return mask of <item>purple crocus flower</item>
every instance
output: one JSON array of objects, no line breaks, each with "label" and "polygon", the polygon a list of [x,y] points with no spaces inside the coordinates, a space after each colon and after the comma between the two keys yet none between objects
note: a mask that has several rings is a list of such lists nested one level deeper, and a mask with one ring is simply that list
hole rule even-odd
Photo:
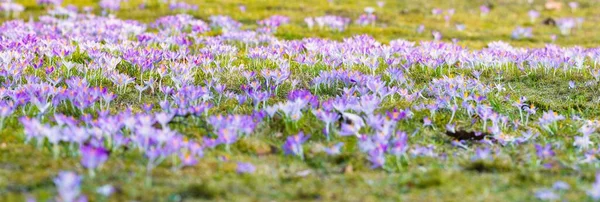
[{"label": "purple crocus flower", "polygon": [[492,153],[490,149],[491,148],[477,148],[475,151],[475,155],[473,156],[471,160],[474,161],[483,160],[481,161],[489,160],[493,159]]},{"label": "purple crocus flower", "polygon": [[574,81],[569,81],[568,86],[569,84],[569,89],[575,89],[576,87],[576,85]]},{"label": "purple crocus flower", "polygon": [[385,163],[385,151],[384,153],[385,148],[379,147],[375,149],[374,149],[369,152],[368,159],[372,164],[371,168],[377,168],[382,167]]},{"label": "purple crocus flower", "polygon": [[535,146],[536,151],[536,155],[541,159],[547,159],[552,157],[556,154],[555,153],[552,149],[552,145],[549,143],[544,146],[537,144]]},{"label": "purple crocus flower", "polygon": [[400,111],[396,109],[393,109],[393,111],[389,111],[386,113],[389,119],[396,121],[404,120],[405,119],[410,118],[410,117],[412,113],[409,109],[404,110],[400,110]]},{"label": "purple crocus flower", "polygon": [[435,150],[435,146],[433,145],[429,145],[427,146],[418,146],[411,150],[410,152],[412,156],[422,156],[433,157],[437,156],[437,155],[434,150]]},{"label": "purple crocus flower", "polygon": [[331,156],[338,155],[341,153],[341,149],[344,144],[343,142],[340,142],[331,147],[325,148],[324,150],[327,154]]},{"label": "purple crocus flower", "polygon": [[456,124],[446,124],[446,131],[450,132],[455,133]]},{"label": "purple crocus flower", "polygon": [[109,184],[105,185],[104,185],[96,189],[96,192],[101,195],[105,197],[109,197],[111,195],[115,192],[115,188],[111,185]]},{"label": "purple crocus flower", "polygon": [[511,35],[512,39],[518,40],[524,38],[532,38],[533,36],[532,31],[533,33],[533,29],[530,27],[523,27],[517,26],[513,31]]},{"label": "purple crocus flower", "polygon": [[600,200],[600,173],[597,173],[596,175],[596,179],[594,183],[593,183],[591,188],[586,190],[587,195],[593,199],[594,200]]},{"label": "purple crocus flower", "polygon": [[243,174],[246,173],[254,173],[256,169],[254,165],[250,163],[240,162],[238,162],[237,165],[237,170],[236,168],[237,173]]},{"label": "purple crocus flower", "polygon": [[288,136],[286,141],[283,146],[284,151],[286,155],[294,155],[299,156],[304,159],[302,145],[305,141],[309,139],[310,136],[305,136],[303,132],[301,132],[296,135],[292,136]]},{"label": "purple crocus flower", "polygon": [[432,126],[433,126],[431,119],[428,118],[430,117],[427,117],[423,118],[423,127]]},{"label": "purple crocus flower", "polygon": [[118,11],[120,8],[121,0],[102,0],[99,2],[99,6],[105,10],[114,11]]},{"label": "purple crocus flower", "polygon": [[341,123],[341,127],[339,133],[339,134],[343,136],[354,135],[359,136],[359,132],[361,128],[365,126],[364,120],[359,116],[355,114],[349,113],[341,113],[344,122]]},{"label": "purple crocus flower", "polygon": [[590,147],[593,143],[590,139],[589,134],[585,134],[582,136],[576,136],[574,137],[574,141],[573,145],[577,147],[578,148],[582,149],[586,149]]},{"label": "purple crocus flower", "polygon": [[542,189],[535,192],[536,199],[537,198],[541,200],[548,201],[554,201],[559,199],[559,195],[554,192],[553,190],[549,189]]},{"label": "purple crocus flower", "polygon": [[180,155],[182,166],[192,166],[196,164],[197,164],[198,160],[197,161],[196,155],[189,153],[185,153]]},{"label": "purple crocus flower", "polygon": [[579,3],[577,2],[569,2],[568,4],[570,8],[571,8],[573,12],[575,12],[579,6]]},{"label": "purple crocus flower", "polygon": [[422,25],[419,25],[416,31],[419,35],[420,34],[424,32],[425,30],[425,25],[421,24]]},{"label": "purple crocus flower", "polygon": [[324,133],[329,141],[330,135],[330,128],[333,123],[338,120],[339,120],[339,114],[335,113],[336,112],[331,112],[320,109],[318,110],[312,110],[313,113],[317,118],[325,123]]},{"label": "purple crocus flower", "polygon": [[403,155],[408,149],[408,136],[405,132],[399,131],[396,136],[392,141],[389,149],[389,153],[390,153],[397,156]]},{"label": "purple crocus flower", "polygon": [[217,141],[221,144],[224,144],[229,145],[235,143],[237,140],[237,134],[235,134],[236,130],[232,130],[228,128],[223,128],[218,131],[218,137]]},{"label": "purple crocus flower", "polygon": [[81,191],[80,186],[82,178],[73,172],[67,171],[61,171],[58,175],[54,180],[54,184],[56,185],[61,201],[70,202],[78,201],[78,196],[79,198]]},{"label": "purple crocus flower", "polygon": [[553,189],[558,190],[566,190],[570,189],[570,185],[567,183],[563,181],[556,181],[553,185]]},{"label": "purple crocus flower", "polygon": [[432,31],[432,35],[434,39],[434,41],[440,41],[442,38],[442,34],[438,31]]},{"label": "purple crocus flower", "polygon": [[484,5],[480,6],[480,11],[482,16],[486,16],[490,11],[490,9],[487,5]]},{"label": "purple crocus flower", "polygon": [[528,14],[530,18],[531,23],[534,23],[535,21],[540,15],[539,11],[534,10],[530,10],[528,13]]},{"label": "purple crocus flower", "polygon": [[106,161],[108,160],[109,152],[104,148],[100,147],[96,147],[89,145],[85,145],[81,146],[80,151],[82,156],[81,161],[82,166],[88,169],[94,169],[101,165]]}]

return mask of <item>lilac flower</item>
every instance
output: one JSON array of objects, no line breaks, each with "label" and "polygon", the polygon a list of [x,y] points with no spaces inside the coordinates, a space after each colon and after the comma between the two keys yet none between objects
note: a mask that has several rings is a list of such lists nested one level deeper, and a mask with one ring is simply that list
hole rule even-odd
[{"label": "lilac flower", "polygon": [[94,169],[101,165],[106,161],[108,160],[108,156],[109,156],[108,150],[105,149],[101,147],[96,147],[89,145],[85,145],[81,146],[80,151],[82,156],[81,161],[82,166],[88,169]]},{"label": "lilac flower", "polygon": [[309,139],[310,136],[305,136],[303,132],[301,132],[296,135],[292,136],[288,136],[286,141],[283,146],[283,149],[286,155],[292,155],[299,156],[303,159],[304,157],[302,145],[305,141]]},{"label": "lilac flower", "polygon": [[169,125],[168,124],[173,118],[175,114],[171,113],[160,112],[160,113],[155,114],[155,118],[158,123],[161,124],[162,127],[165,128]]},{"label": "lilac flower", "polygon": [[396,135],[396,136],[390,143],[389,149],[389,153],[396,156],[400,156],[404,154],[405,154],[408,149],[408,136],[405,132],[399,131]]},{"label": "lilac flower", "polygon": [[540,126],[553,134],[555,133],[556,129],[556,122],[559,121],[563,120],[566,118],[565,117],[556,113],[551,110],[550,111],[544,112],[541,118],[539,118],[539,122]]},{"label": "lilac flower", "polygon": [[422,25],[419,25],[416,31],[419,35],[420,34],[423,33],[425,29],[425,25],[421,24]]},{"label": "lilac flower", "polygon": [[558,28],[559,28],[562,35],[569,35],[571,34],[571,30],[577,26],[577,20],[574,18],[560,18],[556,20],[556,24]]},{"label": "lilac flower", "polygon": [[40,5],[58,5],[62,4],[62,1],[64,0],[37,0],[37,4]]},{"label": "lilac flower", "polygon": [[375,24],[376,19],[377,19],[376,15],[372,14],[361,14],[358,19],[355,20],[355,23],[361,26],[364,26],[371,25]]},{"label": "lilac flower", "polygon": [[579,3],[577,2],[569,2],[568,4],[572,11],[573,12],[575,12],[579,6]]},{"label": "lilac flower", "polygon": [[511,36],[513,39],[517,40],[525,38],[532,38],[533,36],[532,32],[532,28],[530,27],[521,27],[519,26],[515,28],[512,33]]},{"label": "lilac flower", "polygon": [[189,153],[183,153],[180,155],[181,161],[181,166],[192,166],[197,164],[198,162],[198,161],[195,154]]},{"label": "lilac flower", "polygon": [[304,19],[304,21],[307,25],[309,29],[312,29],[314,25],[314,21],[313,18],[309,17],[308,17]]},{"label": "lilac flower", "polygon": [[10,103],[0,103],[0,128],[1,130],[4,126],[4,123],[5,119],[11,115],[14,111],[14,107],[11,106],[14,104]]},{"label": "lilac flower", "polygon": [[396,121],[405,120],[403,119],[411,118],[409,117],[413,114],[412,113],[409,109],[398,111],[400,110],[394,109],[392,110],[394,111],[390,111],[386,112],[387,115],[389,119]]},{"label": "lilac flower", "polygon": [[204,137],[203,140],[204,146],[209,148],[213,148],[217,146],[220,143],[214,138],[210,138]]},{"label": "lilac flower", "polygon": [[320,29],[325,27],[329,29],[337,31],[341,31],[345,30],[350,21],[350,19],[338,16],[328,15],[325,16],[315,17],[314,20]]},{"label": "lilac flower", "polygon": [[278,105],[274,105],[272,106],[267,106],[264,110],[271,119],[275,114],[276,114],[279,109],[279,106]]},{"label": "lilac flower", "polygon": [[254,173],[256,169],[254,165],[250,163],[238,162],[237,165],[237,173],[243,174],[244,173]]},{"label": "lilac flower", "polygon": [[296,122],[302,118],[303,112],[302,114],[302,109],[306,107],[307,103],[306,101],[302,100],[296,100],[294,101],[289,101],[284,103],[280,103],[278,107],[289,121]]},{"label": "lilac flower", "polygon": [[332,124],[339,119],[339,115],[337,113],[333,112],[328,112],[320,109],[318,110],[314,110],[312,111],[315,116],[320,120],[324,122],[325,124],[324,132],[327,137],[328,141],[330,137],[330,129]]},{"label": "lilac flower", "polygon": [[443,10],[439,8],[436,8],[432,9],[432,14],[435,16],[441,15],[443,12]]},{"label": "lilac flower", "polygon": [[234,31],[239,29],[240,27],[241,29],[242,24],[236,21],[230,17],[228,16],[216,15],[218,16],[210,16],[211,26],[216,28],[220,28],[227,32],[228,31]]},{"label": "lilac flower", "polygon": [[423,127],[433,126],[431,119],[428,118],[430,117],[424,117],[423,122]]},{"label": "lilac flower", "polygon": [[446,131],[454,133],[457,131],[455,129],[456,125],[456,124],[446,124]]},{"label": "lilac flower", "polygon": [[418,146],[412,149],[410,152],[412,156],[422,156],[433,157],[437,156],[437,155],[434,150],[435,150],[435,146],[433,145],[429,145],[427,146]]},{"label": "lilac flower", "polygon": [[536,155],[541,159],[547,159],[552,157],[556,154],[555,153],[552,149],[552,145],[550,144],[546,144],[545,146],[539,145],[541,144],[536,144],[535,147],[536,151]]},{"label": "lilac flower", "polygon": [[66,171],[61,171],[58,175],[54,180],[54,184],[56,185],[59,195],[60,199],[66,202],[71,202],[78,201],[78,198],[81,199],[80,197],[81,190],[80,186],[81,182],[81,177],[76,174],[77,173]]},{"label": "lilac flower", "polygon": [[552,185],[553,189],[561,191],[559,190],[566,190],[570,189],[570,185],[568,183],[561,181],[557,181]]},{"label": "lilac flower", "polygon": [[371,168],[377,168],[382,167],[385,163],[385,155],[384,148],[378,148],[371,150],[368,154],[368,159],[372,164]]},{"label": "lilac flower", "polygon": [[331,147],[325,148],[324,150],[327,154],[331,156],[338,155],[341,153],[341,149],[344,144],[343,142],[340,142]]},{"label": "lilac flower", "polygon": [[535,192],[535,197],[541,200],[548,201],[555,201],[559,199],[560,198],[558,194],[554,193],[554,191],[549,189],[542,189]]},{"label": "lilac flower", "polygon": [[492,160],[493,158],[493,156],[490,148],[477,148],[475,151],[475,155],[473,156],[471,160],[474,161],[483,160],[481,161]]},{"label": "lilac flower", "polygon": [[342,117],[343,121],[341,124],[341,128],[339,132],[340,135],[345,136],[350,135],[354,135],[359,136],[359,132],[361,128],[365,126],[364,120],[360,116],[350,113],[342,113]]},{"label": "lilac flower", "polygon": [[111,195],[115,192],[115,190],[113,186],[109,184],[105,185],[104,185],[96,189],[96,192],[101,195],[105,197],[109,197]]},{"label": "lilac flower", "polygon": [[538,11],[534,10],[530,10],[528,13],[531,23],[534,23],[536,19],[540,16],[540,13]]},{"label": "lilac flower", "polygon": [[433,34],[434,41],[440,41],[442,38],[442,34],[438,31],[432,31],[432,36]]},{"label": "lilac flower", "polygon": [[236,130],[232,130],[228,128],[222,128],[218,130],[218,138],[217,140],[220,144],[224,144],[229,145],[235,143],[237,140],[237,134],[235,134]]},{"label": "lilac flower", "polygon": [[600,173],[597,173],[596,175],[596,179],[594,183],[593,183],[591,188],[586,190],[587,195],[593,199],[594,200],[600,200]]},{"label": "lilac flower", "polygon": [[584,134],[583,136],[576,136],[574,137],[574,141],[573,146],[578,147],[576,148],[584,149],[584,150],[589,148],[593,143],[590,139],[589,135]]},{"label": "lilac flower", "polygon": [[99,2],[99,6],[105,10],[108,11],[116,11],[120,10],[120,8],[121,0],[102,0]]},{"label": "lilac flower", "polygon": [[1,10],[6,13],[7,16],[10,15],[13,17],[17,16],[22,12],[26,9],[25,8],[23,5],[9,1],[8,2],[4,2],[0,3],[0,10]]},{"label": "lilac flower", "polygon": [[179,2],[171,1],[171,3],[169,5],[169,9],[172,10],[188,11],[188,10],[192,11],[193,10],[198,10],[198,6],[196,5],[189,4],[184,2]]},{"label": "lilac flower", "polygon": [[520,133],[523,135],[514,141],[519,144],[521,144],[529,141],[536,138],[539,134],[535,134],[530,130],[529,130],[525,132]]},{"label": "lilac flower", "polygon": [[569,89],[575,89],[576,87],[576,85],[574,81],[569,81],[568,86],[569,84]]},{"label": "lilac flower", "polygon": [[257,24],[262,27],[267,29],[270,30],[270,31],[266,33],[270,33],[272,32],[282,25],[287,24],[290,22],[289,17],[285,16],[278,15],[274,15],[266,19],[258,21]]},{"label": "lilac flower", "polygon": [[480,11],[482,16],[487,16],[490,11],[490,8],[489,7],[485,5],[481,5],[480,7]]}]

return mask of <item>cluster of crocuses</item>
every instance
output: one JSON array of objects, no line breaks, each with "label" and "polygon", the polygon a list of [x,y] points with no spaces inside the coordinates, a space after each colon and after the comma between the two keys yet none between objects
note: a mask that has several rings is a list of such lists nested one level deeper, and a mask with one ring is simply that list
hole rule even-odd
[{"label": "cluster of crocuses", "polygon": [[26,8],[22,5],[14,2],[11,1],[13,0],[7,0],[0,3],[0,11],[6,14],[4,15],[8,17],[8,16],[15,17],[19,15],[19,13],[23,12],[25,9]]},{"label": "cluster of crocuses", "polygon": [[189,4],[183,1],[171,1],[169,4],[169,9],[174,10],[185,12],[190,11],[194,11],[198,10],[198,5],[193,4]]},{"label": "cluster of crocuses", "polygon": [[26,117],[20,118],[20,123],[24,126],[26,139],[40,147],[47,145],[53,152],[55,157],[64,156],[81,156],[81,164],[92,172],[109,159],[109,154],[122,152],[125,147],[134,149],[143,153],[147,160],[148,173],[166,159],[172,160],[171,164],[175,167],[189,166],[194,165],[203,154],[203,146],[195,141],[188,140],[177,132],[169,128],[168,124],[175,116],[166,112],[154,114],[148,113],[133,114],[129,111],[125,111],[113,116],[108,114],[108,111],[100,111],[95,119],[87,114],[78,119],[57,113],[53,116],[54,124],[42,123],[41,119]]},{"label": "cluster of crocuses", "polygon": [[122,0],[102,0],[99,2],[99,6],[106,12],[114,12],[120,10],[121,6],[121,4]]},{"label": "cluster of crocuses", "polygon": [[573,29],[577,27],[577,26],[581,26],[581,25],[584,21],[584,19],[582,18],[578,18],[567,17],[563,18],[560,18],[556,20],[556,25],[559,29],[562,35],[570,35]]},{"label": "cluster of crocuses", "polygon": [[319,29],[327,29],[337,31],[342,31],[346,29],[351,20],[348,18],[339,16],[329,15],[324,15],[326,16],[312,17],[308,17],[304,19],[304,20],[309,28],[310,29],[314,28],[315,22]]},{"label": "cluster of crocuses", "polygon": [[[490,134],[480,141],[488,146],[501,145],[515,146],[533,141],[539,135],[555,136],[564,126],[559,123],[566,121],[582,125],[573,145],[583,157],[582,163],[597,162],[598,151],[592,148],[591,136],[596,133],[598,123],[580,118],[569,118],[549,110],[541,113],[523,97],[510,96],[502,83],[484,83],[482,75],[502,77],[502,71],[513,71],[518,74],[579,72],[592,75],[591,86],[600,81],[600,71],[596,68],[600,59],[600,49],[575,47],[567,48],[549,45],[543,48],[516,48],[502,42],[494,42],[480,50],[471,50],[454,44],[439,42],[412,42],[400,39],[384,44],[369,36],[359,35],[339,41],[315,38],[295,40],[281,40],[260,28],[276,28],[290,21],[286,16],[274,16],[258,22],[258,30],[245,29],[241,23],[228,16],[211,16],[209,24],[189,15],[164,16],[149,24],[70,11],[69,17],[54,15],[41,16],[39,21],[8,21],[1,25],[0,72],[3,82],[0,91],[0,120],[17,119],[27,142],[52,151],[55,157],[77,157],[92,177],[121,152],[137,152],[143,155],[148,174],[156,167],[167,164],[177,169],[197,164],[205,153],[215,149],[230,151],[236,142],[259,134],[256,130],[278,122],[288,131],[295,131],[281,138],[283,153],[307,159],[305,145],[324,137],[332,146],[323,150],[332,156],[344,152],[362,152],[373,168],[400,169],[412,158],[445,156],[433,145],[411,144],[411,138],[426,133],[454,132],[466,127],[478,135]],[[62,200],[76,200],[79,196],[79,177],[65,172],[56,180]],[[350,19],[334,16],[305,19],[309,25],[342,31],[348,24]],[[536,143],[535,154],[541,163],[550,165],[555,155],[552,144]],[[489,160],[500,153],[483,146],[474,152],[473,161]],[[202,139],[188,139],[181,128],[203,127]],[[424,72],[441,75],[433,77],[419,85],[414,75]],[[356,145],[346,145],[358,151],[342,151],[342,138],[355,138]],[[251,164],[239,163],[238,173],[251,173],[256,169]],[[301,123],[308,122],[320,131],[309,135]],[[453,145],[466,149],[470,143],[454,141]],[[498,110],[497,105],[514,105],[513,109]],[[220,30],[216,36],[203,34],[212,30]],[[453,75],[457,69],[469,74]]]},{"label": "cluster of crocuses", "polygon": [[514,40],[515,39],[532,38],[533,36],[533,32],[532,34],[533,29],[530,27],[521,27],[519,26],[515,28],[511,34],[511,36]]},{"label": "cluster of crocuses", "polygon": [[50,5],[61,5],[63,1],[64,0],[38,0],[36,1],[38,5],[43,5],[41,6]]},{"label": "cluster of crocuses", "polygon": [[277,28],[283,25],[288,24],[290,20],[289,17],[280,15],[274,15],[270,17],[262,20],[260,20],[256,23],[261,27],[256,30],[260,32],[265,32],[269,33],[274,32],[278,29]]},{"label": "cluster of crocuses", "polygon": [[377,18],[375,14],[371,13],[364,13],[366,14],[361,14],[355,21],[355,23],[362,26],[373,25],[375,22]]},{"label": "cluster of crocuses", "polygon": [[240,22],[236,21],[230,17],[228,16],[218,15],[216,16],[211,16],[210,19],[210,23],[211,27],[215,28],[219,28],[225,31],[235,31],[241,28],[242,24]]}]

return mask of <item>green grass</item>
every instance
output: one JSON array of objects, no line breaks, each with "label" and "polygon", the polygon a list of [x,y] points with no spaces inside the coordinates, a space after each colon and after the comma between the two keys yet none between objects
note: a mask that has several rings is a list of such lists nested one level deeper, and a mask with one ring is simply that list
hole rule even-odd
[{"label": "green grass", "polygon": [[[448,155],[445,159],[423,157],[411,158],[403,168],[370,169],[365,156],[354,148],[355,139],[336,138],[347,143],[342,155],[335,157],[326,156],[315,149],[320,145],[331,146],[319,135],[320,123],[308,112],[296,127],[285,126],[282,121],[273,121],[258,129],[256,134],[233,145],[229,154],[223,147],[208,151],[197,166],[172,171],[168,161],[152,171],[152,186],[146,186],[145,163],[140,153],[132,152],[115,152],[93,179],[85,174],[82,191],[93,201],[109,200],[114,201],[136,200],[143,201],[305,201],[309,200],[340,201],[533,201],[535,189],[549,187],[557,180],[566,181],[573,188],[563,196],[568,201],[588,200],[584,192],[594,180],[597,164],[583,164],[576,168],[570,166],[581,153],[571,147],[578,125],[568,120],[560,124],[560,133],[553,136],[543,133],[538,142],[559,142],[563,145],[557,150],[556,167],[544,169],[529,160],[534,151],[532,144],[514,147],[494,146],[501,151],[494,161],[470,162],[472,152],[451,147],[450,140],[438,130],[425,129],[410,139],[411,145],[436,145],[437,151]],[[434,29],[442,32],[446,41],[453,37],[461,40],[460,44],[474,48],[481,48],[491,41],[504,40],[521,47],[540,47],[549,42],[551,34],[559,34],[558,29],[538,24],[530,25],[526,12],[531,8],[521,1],[499,1],[486,19],[480,18],[478,8],[484,1],[416,1],[412,0],[388,1],[383,9],[376,8],[379,19],[377,27],[360,27],[353,25],[344,32],[309,31],[302,22],[304,17],[333,14],[356,18],[365,6],[376,7],[375,3],[364,1],[337,1],[333,4],[321,0],[287,1],[249,0],[245,1],[199,1],[200,10],[190,14],[203,19],[216,14],[230,15],[250,28],[255,21],[275,14],[288,15],[293,23],[280,28],[276,36],[285,39],[299,39],[307,37],[324,37],[338,40],[357,34],[368,34],[383,42],[399,38],[415,41],[431,39],[430,31]],[[589,119],[596,119],[600,114],[597,109],[599,100],[597,85],[569,90],[567,82],[572,80],[581,85],[592,78],[589,72],[577,72],[552,74],[539,71],[524,75],[514,67],[505,67],[502,78],[496,78],[495,69],[485,69],[481,82],[485,84],[503,83],[508,90],[492,99],[499,100],[494,108],[514,118],[518,116],[518,110],[500,99],[509,94],[512,100],[524,95],[539,108],[536,120],[543,111],[552,109],[566,116],[577,114]],[[28,193],[43,201],[54,198],[56,191],[52,180],[60,170],[72,170],[84,175],[87,171],[79,165],[77,157],[61,156],[59,161],[52,158],[52,152],[26,144],[17,120],[13,118],[7,121],[8,127],[0,132],[0,201],[22,201]],[[575,16],[586,16],[585,25],[570,36],[559,37],[557,44],[568,46],[580,45],[587,47],[597,46],[600,37],[595,26],[600,19],[594,11],[600,4],[594,1],[581,1],[581,9],[575,13],[568,11],[542,11],[542,17]],[[300,130],[315,134],[305,148],[308,150],[306,160],[284,156],[280,150],[285,135],[292,134]],[[133,8],[136,1],[130,0],[132,5],[125,5],[125,9],[117,13],[117,17],[150,22],[160,16],[174,14],[165,8],[138,10]],[[443,20],[432,17],[430,13],[433,7],[458,9],[452,21],[467,24],[466,32],[458,32],[452,27],[445,27]],[[209,133],[201,124],[187,124],[195,120],[189,120],[171,126],[190,138],[199,138]],[[138,112],[137,92],[130,86],[116,101],[111,111],[123,110],[130,104]],[[441,78],[441,74],[416,68],[408,75],[419,89],[426,87],[433,78]],[[515,24],[534,27],[534,38],[529,40],[510,41],[510,34]],[[248,106],[236,109],[237,102],[225,102],[210,112],[214,113],[248,113],[252,110]],[[302,78],[304,86],[319,72],[315,69],[306,70],[293,65],[294,78]],[[257,168],[257,173],[246,175],[235,173],[236,161],[252,162]],[[95,194],[95,188],[105,184],[112,184],[119,190],[108,200]],[[429,113],[417,113],[411,122],[402,122],[399,127],[411,133]],[[22,1],[29,9],[20,17],[37,16],[43,13],[41,8],[35,8],[32,0]],[[480,128],[481,124],[471,125],[467,114],[457,114],[458,125],[465,128]],[[411,103],[386,101],[383,105],[386,109],[411,107]],[[449,112],[436,115],[435,124],[441,128],[450,118]],[[65,0],[65,4],[74,3],[79,6],[96,4],[88,0]],[[452,69],[442,75],[470,74],[468,71]],[[419,24],[425,24],[428,30],[421,35],[414,32]],[[159,95],[148,95],[142,102],[156,103]],[[239,86],[241,81],[233,79],[227,81],[228,86]],[[239,3],[247,6],[247,13],[237,12]],[[289,88],[282,88],[278,100],[283,100]],[[197,83],[206,79],[206,75],[198,75]],[[311,172],[306,177],[297,174],[307,170]]]}]

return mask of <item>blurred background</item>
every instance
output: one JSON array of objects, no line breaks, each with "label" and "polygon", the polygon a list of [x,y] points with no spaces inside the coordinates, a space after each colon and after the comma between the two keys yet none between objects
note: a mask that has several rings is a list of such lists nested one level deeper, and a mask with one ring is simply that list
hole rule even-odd
[{"label": "blurred background", "polygon": [[[495,1],[471,0],[387,0],[375,1],[353,0],[305,0],[299,1],[263,0],[89,0],[14,0],[11,2],[22,5],[24,10],[16,14],[4,15],[2,20],[36,18],[51,9],[55,9],[55,4],[67,9],[78,9],[80,13],[86,8],[99,15],[113,14],[120,18],[151,22],[161,16],[185,13],[209,22],[209,17],[213,15],[227,15],[244,24],[244,28],[251,29],[256,28],[256,21],[275,15],[282,15],[290,18],[290,23],[277,30],[276,36],[286,39],[296,39],[308,37],[320,37],[338,39],[359,34],[368,34],[383,42],[401,38],[414,41],[439,39],[445,41],[453,41],[472,48],[480,48],[492,41],[503,40],[515,46],[540,47],[547,43],[554,43],[565,46],[579,45],[585,47],[594,47],[600,39],[597,27],[600,17],[600,1],[594,0],[565,1],[531,0],[499,0]],[[321,16],[332,16],[347,19],[343,30],[321,29],[309,29],[305,19]],[[2,6],[6,14],[7,6]]]}]

